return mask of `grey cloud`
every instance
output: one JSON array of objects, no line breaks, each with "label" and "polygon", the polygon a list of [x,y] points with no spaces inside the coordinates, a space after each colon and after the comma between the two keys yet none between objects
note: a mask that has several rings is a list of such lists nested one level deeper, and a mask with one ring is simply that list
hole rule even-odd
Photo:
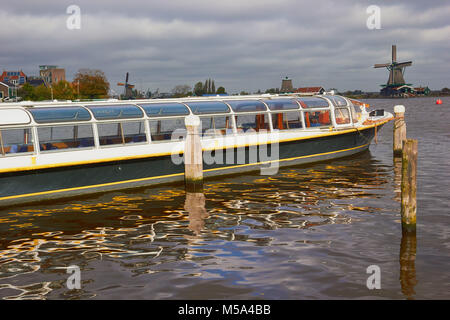
[{"label": "grey cloud", "polygon": [[[113,85],[122,80],[128,70],[132,80],[139,86],[166,91],[181,83],[192,84],[212,76],[221,85],[232,91],[264,89],[279,86],[282,77],[287,75],[293,78],[295,86],[320,84],[328,88],[378,90],[378,85],[386,81],[386,72],[372,69],[372,64],[390,61],[390,44],[397,43],[399,59],[414,60],[413,66],[407,69],[406,80],[415,84],[428,85],[433,88],[449,87],[449,71],[450,27],[448,20],[450,5],[445,2],[393,1],[300,1],[286,0],[277,2],[267,1],[171,1],[76,1],[82,11],[82,30],[66,30],[65,25],[67,17],[65,10],[73,1],[44,1],[36,5],[34,1],[10,2],[0,10],[0,35],[4,42],[0,54],[0,68],[10,69],[21,68],[27,73],[36,75],[39,64],[57,64],[66,68],[69,78],[82,67],[99,68],[104,71],[116,91],[121,90]],[[367,15],[365,9],[372,4],[380,5],[382,12],[382,30],[368,30],[366,26]]]}]

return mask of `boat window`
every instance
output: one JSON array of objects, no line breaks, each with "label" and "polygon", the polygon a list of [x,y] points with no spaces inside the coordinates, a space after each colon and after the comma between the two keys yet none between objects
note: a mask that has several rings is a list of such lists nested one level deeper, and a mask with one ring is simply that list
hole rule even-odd
[{"label": "boat window", "polygon": [[79,148],[88,148],[94,146],[94,141],[92,125],[90,124],[82,124],[78,125],[68,125],[37,127],[40,147],[40,151],[44,152],[52,150]]},{"label": "boat window", "polygon": [[202,136],[219,136],[233,133],[232,124],[232,120],[230,116],[211,116],[207,117],[200,117],[201,121]]},{"label": "boat window", "polygon": [[187,107],[180,103],[150,103],[148,104],[139,104],[144,110],[149,117],[174,116],[189,115],[189,111]]},{"label": "boat window", "polygon": [[87,121],[91,120],[91,116],[89,112],[85,108],[76,106],[70,106],[66,107],[55,107],[33,108],[26,109],[32,114],[34,121],[40,124],[49,123],[65,122],[82,121]]},{"label": "boat window", "polygon": [[174,139],[175,140],[179,140],[180,137],[185,137],[186,133],[186,130],[184,121],[184,117],[182,118],[163,119],[157,120],[149,120],[151,136],[152,141],[165,141]]},{"label": "boat window", "polygon": [[330,111],[328,110],[316,111],[310,110],[312,111],[304,111],[305,125],[307,128],[316,127],[327,127],[331,126]]},{"label": "boat window", "polygon": [[335,107],[348,106],[347,100],[345,98],[338,96],[324,96],[326,97],[331,100],[331,101]]},{"label": "boat window", "polygon": [[101,146],[112,145],[120,145],[136,143],[142,142],[146,142],[147,140],[145,129],[145,125],[144,121],[132,121],[128,122],[121,122],[99,123],[97,125],[99,138],[99,142]]},{"label": "boat window", "polygon": [[229,107],[224,103],[222,102],[216,102],[210,101],[212,102],[193,102],[187,103],[187,104],[194,114],[199,115],[203,114],[222,113],[229,113],[230,111]]},{"label": "boat window", "polygon": [[329,103],[325,99],[318,97],[300,97],[296,100],[299,101],[302,107],[305,108],[325,108],[329,107]]},{"label": "boat window", "polygon": [[336,123],[339,124],[349,124],[350,122],[350,116],[349,109],[347,108],[335,108],[335,113]]},{"label": "boat window", "polygon": [[96,119],[101,120],[123,119],[142,118],[143,114],[142,110],[138,107],[134,105],[91,105],[87,106],[91,111]]},{"label": "boat window", "polygon": [[273,113],[272,116],[272,120],[273,128],[275,129],[282,130],[297,129],[302,128],[302,123],[301,119],[300,112],[285,112],[281,113]]},{"label": "boat window", "polygon": [[272,99],[270,100],[264,100],[264,101],[268,106],[270,110],[286,110],[299,109],[299,105],[292,99]]},{"label": "boat window", "polygon": [[267,109],[265,105],[260,101],[256,100],[228,100],[230,101],[226,101],[231,107],[232,108],[234,112],[249,112],[266,111]]},{"label": "boat window", "polygon": [[262,130],[269,130],[268,114],[242,114],[236,115],[236,125],[238,133],[246,132],[249,130],[253,130],[258,132]]},{"label": "boat window", "polygon": [[11,154],[33,152],[35,147],[33,146],[31,130],[30,128],[11,128],[9,129],[0,129],[0,144],[1,148],[0,152],[0,156],[3,156]]}]

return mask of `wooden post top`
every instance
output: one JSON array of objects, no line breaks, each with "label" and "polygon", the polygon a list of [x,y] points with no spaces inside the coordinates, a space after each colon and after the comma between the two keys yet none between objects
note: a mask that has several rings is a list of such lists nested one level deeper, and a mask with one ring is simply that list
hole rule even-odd
[{"label": "wooden post top", "polygon": [[405,113],[405,107],[402,105],[398,105],[394,106],[394,113],[398,114],[399,113]]}]

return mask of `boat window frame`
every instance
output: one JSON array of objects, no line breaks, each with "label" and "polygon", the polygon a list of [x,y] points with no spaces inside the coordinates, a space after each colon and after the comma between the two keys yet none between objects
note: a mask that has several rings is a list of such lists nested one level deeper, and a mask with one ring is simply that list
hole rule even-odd
[{"label": "boat window frame", "polygon": [[[36,125],[48,125],[56,124],[79,123],[87,123],[92,122],[93,119],[95,119],[93,114],[88,108],[83,105],[71,105],[67,106],[32,106],[24,107],[24,109],[28,112],[32,122],[30,122],[31,125],[35,124]],[[90,118],[91,119],[81,120],[77,119],[64,121],[64,120],[60,121],[40,122],[36,121],[35,116],[34,118],[33,111],[36,110],[51,109],[55,109],[55,110],[59,109],[70,108],[68,107],[84,109],[89,114]],[[62,119],[57,119],[60,120]]]},{"label": "boat window frame", "polygon": [[[244,112],[232,113],[233,117],[232,119],[234,123],[234,129],[236,130],[235,134],[238,135],[243,134],[247,134],[247,131],[246,131],[242,133],[237,132],[238,129],[237,124],[236,118],[237,116],[248,115],[253,115],[265,114],[268,118],[268,125],[269,127],[266,133],[273,133],[272,119],[270,111],[254,111],[250,112]],[[260,131],[259,131],[254,130],[253,134],[260,134]]]},{"label": "boat window frame", "polygon": [[[329,108],[323,107],[325,108],[305,108],[301,110],[304,122],[304,126],[305,130],[322,130],[327,129],[329,132],[330,126],[331,128],[335,125],[334,118],[334,108],[327,107]],[[313,126],[307,127],[306,124],[306,118],[304,113],[307,112],[320,112],[323,111],[328,111],[329,113],[330,123],[329,125],[317,126]]]},{"label": "boat window frame", "polygon": [[301,126],[303,127],[299,128],[295,128],[291,129],[292,128],[286,129],[282,129],[282,130],[275,128],[273,121],[273,119],[271,119],[272,125],[272,132],[278,131],[278,132],[282,133],[289,132],[302,131],[306,129],[305,125],[304,116],[304,115],[301,108],[297,110],[296,109],[282,110],[278,110],[270,112],[271,113],[271,117],[280,113],[298,113]]},{"label": "boat window frame", "polygon": [[[37,139],[32,125],[28,124],[29,125],[25,125],[21,124],[23,125],[15,125],[1,126],[0,128],[0,159],[4,159],[13,157],[18,156],[25,156],[36,155],[37,151],[36,150],[36,141]],[[33,147],[33,151],[22,152],[8,153],[4,152],[3,134],[1,132],[3,130],[8,130],[10,129],[29,129],[31,137],[31,143],[30,143]]]},{"label": "boat window frame", "polygon": [[[34,126],[36,133],[36,137],[35,141],[37,145],[38,149],[38,154],[45,154],[62,152],[79,151],[83,151],[96,149],[96,144],[94,128],[94,124],[90,121],[86,121],[86,122],[79,123],[81,122],[58,123],[57,125],[41,124],[38,126]],[[39,128],[52,127],[71,126],[75,126],[78,125],[91,125],[93,135],[93,139],[94,145],[92,146],[87,147],[67,148],[61,149],[45,150],[41,150],[40,146],[41,144],[39,137],[38,130]]]},{"label": "boat window frame", "polygon": [[174,102],[153,102],[142,103],[142,105],[147,105],[170,104],[174,105],[179,104],[184,106],[188,112],[187,114],[183,114],[167,115],[168,114],[162,115],[148,115],[146,111],[144,106],[141,106],[138,102],[132,103],[135,105],[140,108],[143,111],[144,117],[146,120],[155,118],[156,119],[178,117],[185,117],[189,115],[193,114],[192,111],[187,104],[183,102],[176,101]]},{"label": "boat window frame", "polygon": [[[125,119],[119,120],[119,119],[99,121],[95,122],[95,129],[97,134],[97,138],[98,148],[96,144],[96,149],[101,149],[117,147],[126,147],[144,145],[150,143],[149,136],[148,127],[146,123],[148,119],[142,118],[133,118],[131,119]],[[110,144],[104,145],[100,144],[100,136],[98,128],[98,124],[103,124],[118,123],[120,124],[126,122],[142,122],[144,127],[146,141],[127,143],[114,144]],[[123,127],[121,131],[121,137],[123,141],[125,138],[123,132]]]},{"label": "boat window frame", "polygon": [[[91,121],[92,120],[95,120],[96,122],[111,121],[118,121],[135,120],[142,119],[140,120],[146,119],[146,113],[144,109],[135,103],[127,102],[129,103],[124,103],[115,105],[101,104],[83,104],[82,106],[87,109],[90,113],[92,117]],[[94,111],[90,108],[105,107],[118,106],[125,106],[133,106],[137,108],[143,114],[139,117],[134,117],[118,118],[114,118],[98,119],[95,115]]]},{"label": "boat window frame", "polygon": [[[351,106],[343,106],[339,107],[334,107],[333,110],[334,115],[333,116],[333,120],[335,123],[336,128],[344,128],[353,127],[354,125],[352,113],[350,107]],[[344,123],[338,124],[336,121],[336,109],[347,109],[349,116],[349,123]]]},{"label": "boat window frame", "polygon": [[[200,122],[202,118],[215,117],[215,116],[220,117],[220,116],[229,117],[231,121],[230,123],[232,132],[227,134],[227,133],[220,135],[208,136],[201,132],[201,139],[214,139],[222,137],[224,138],[235,135],[237,131],[235,119],[234,118],[237,114],[231,112],[227,113],[222,113],[218,114],[216,113],[212,114],[208,114],[196,115],[200,118]],[[229,107],[230,109],[231,111],[231,107]]]},{"label": "boat window frame", "polygon": [[[271,112],[286,112],[291,111],[289,112],[295,111],[299,111],[303,108],[299,102],[298,103],[297,98],[292,97],[288,98],[283,98],[277,97],[279,98],[271,99],[267,99],[261,100],[266,106],[268,111]],[[271,109],[268,103],[268,102],[272,101],[276,101],[277,100],[286,100],[291,101],[298,106],[296,109]]]},{"label": "boat window frame", "polygon": [[[231,111],[230,113],[238,115],[238,114],[249,113],[257,113],[270,112],[270,110],[268,106],[264,101],[264,100],[259,98],[257,99],[247,99],[243,98],[245,99],[234,99],[236,100],[226,99],[220,101],[228,105]],[[265,110],[253,111],[238,111],[234,110],[230,102],[234,102],[236,101],[254,101],[262,103],[265,106]]]},{"label": "boat window frame", "polygon": [[[201,116],[222,115],[228,115],[233,113],[234,111],[231,106],[231,105],[226,102],[223,100],[215,100],[211,101],[185,101],[183,104],[187,107],[191,114],[195,115],[200,117]],[[200,113],[194,113],[193,107],[189,106],[189,103],[193,104],[198,103],[213,103],[211,102],[221,103],[228,107],[228,111],[226,112],[220,112]]]},{"label": "boat window frame", "polygon": [[[301,109],[305,109],[309,110],[316,109],[323,109],[330,108],[334,107],[333,103],[326,98],[322,96],[300,96],[295,98],[296,102],[300,105]],[[327,106],[323,106],[317,107],[314,106],[310,107],[303,101],[300,100],[302,99],[306,99],[309,98],[315,98],[319,100],[319,101],[322,100],[328,104]],[[302,105],[305,104],[305,106]]]},{"label": "boat window frame", "polygon": [[[178,142],[185,141],[186,137],[185,137],[181,140],[174,140],[170,139],[166,140],[167,139],[159,140],[153,140],[151,132],[151,128],[150,121],[167,120],[172,120],[178,118],[179,118],[183,119],[183,123],[185,123],[184,119],[189,115],[183,116],[177,115],[175,116],[153,117],[149,117],[146,121],[148,125],[148,134],[150,137],[150,143],[156,143],[158,144],[163,143]],[[186,134],[187,130],[185,125]],[[191,111],[190,108],[189,111]]]}]

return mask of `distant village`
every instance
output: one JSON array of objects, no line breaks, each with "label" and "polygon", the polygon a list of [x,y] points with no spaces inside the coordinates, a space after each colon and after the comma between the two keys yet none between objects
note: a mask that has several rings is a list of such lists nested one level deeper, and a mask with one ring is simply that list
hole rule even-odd
[{"label": "distant village", "polygon": [[264,91],[260,90],[253,92],[241,91],[237,93],[227,93],[223,86],[216,87],[213,78],[198,82],[193,86],[185,84],[176,86],[169,92],[159,92],[159,88],[152,93],[149,89],[141,92],[128,82],[128,72],[124,83],[117,83],[118,86],[124,86],[123,93],[118,93],[110,89],[110,85],[105,75],[101,70],[87,69],[80,69],[71,82],[67,81],[65,69],[54,65],[40,65],[38,75],[26,75],[22,70],[14,71],[3,71],[0,77],[0,101],[9,102],[25,100],[34,101],[69,100],[100,99],[113,98],[126,100],[130,99],[155,98],[173,98],[191,96],[229,95],[243,95],[268,93],[273,94],[297,93],[307,95],[320,94],[331,91],[346,96],[356,98],[403,97],[428,96],[443,96],[450,95],[450,89],[446,88],[434,92],[427,87],[414,87],[404,84],[386,92],[386,86],[378,92],[364,92],[360,90],[346,91],[340,91],[335,88],[325,89],[322,85],[315,86],[294,88],[292,80],[287,77],[281,80],[281,88],[271,88]]}]

